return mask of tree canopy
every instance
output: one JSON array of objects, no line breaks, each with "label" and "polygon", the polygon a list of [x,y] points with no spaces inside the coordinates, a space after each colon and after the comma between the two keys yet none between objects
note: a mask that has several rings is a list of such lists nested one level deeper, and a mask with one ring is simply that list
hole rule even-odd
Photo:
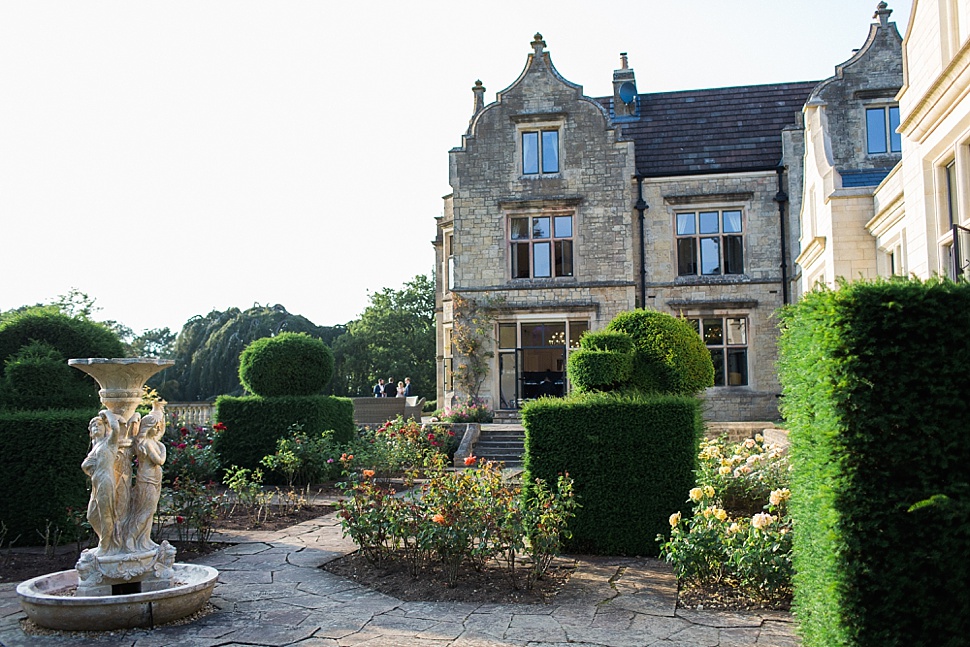
[{"label": "tree canopy", "polygon": [[282,332],[302,332],[330,343],[334,336],[343,330],[343,326],[333,327],[318,326],[303,316],[289,313],[282,305],[264,306],[258,304],[244,311],[234,308],[223,311],[213,311],[206,315],[193,317],[183,327],[175,344],[175,365],[164,372],[161,383],[156,387],[160,394],[169,401],[198,401],[210,399],[220,395],[242,395],[244,391],[238,376],[240,354],[254,340],[278,335]]},{"label": "tree canopy", "polygon": [[335,341],[333,347],[335,357],[334,394],[354,396],[369,396],[377,379],[393,377],[396,382],[410,376],[413,394],[428,397],[435,393],[435,350],[434,283],[427,275],[417,275],[399,290],[387,288],[370,295],[370,303],[358,319],[349,323],[346,332]]}]

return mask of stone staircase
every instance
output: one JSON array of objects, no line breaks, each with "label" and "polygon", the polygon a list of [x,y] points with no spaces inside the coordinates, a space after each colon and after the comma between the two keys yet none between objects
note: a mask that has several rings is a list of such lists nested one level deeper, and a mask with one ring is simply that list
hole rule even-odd
[{"label": "stone staircase", "polygon": [[524,428],[519,424],[505,423],[482,424],[478,440],[474,447],[473,452],[480,460],[486,460],[504,463],[506,467],[521,467],[523,463],[524,451]]},{"label": "stone staircase", "polygon": [[521,425],[521,418],[519,410],[498,410],[493,413],[493,424],[506,424]]}]

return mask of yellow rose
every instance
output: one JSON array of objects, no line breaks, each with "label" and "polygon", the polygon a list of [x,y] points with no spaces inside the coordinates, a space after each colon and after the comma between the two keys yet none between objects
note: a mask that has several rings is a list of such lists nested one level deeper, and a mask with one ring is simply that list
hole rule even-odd
[{"label": "yellow rose", "polygon": [[719,508],[714,510],[714,517],[718,520],[722,522],[727,519],[727,514],[725,510]]},{"label": "yellow rose", "polygon": [[758,513],[752,517],[751,523],[753,527],[759,530],[763,530],[769,526],[775,519],[772,515],[765,513]]},{"label": "yellow rose", "polygon": [[771,491],[769,497],[769,501],[771,505],[776,506],[780,505],[782,502],[787,501],[790,497],[790,491],[786,488],[775,490]]},{"label": "yellow rose", "polygon": [[703,495],[702,488],[696,487],[689,490],[689,496],[690,500],[696,503],[700,501]]},{"label": "yellow rose", "polygon": [[677,526],[680,521],[682,517],[681,512],[678,511],[670,516],[669,519],[670,526],[673,528]]},{"label": "yellow rose", "polygon": [[709,485],[705,485],[703,488],[703,493],[706,497],[710,498],[714,496],[715,495],[715,491],[713,487]]},{"label": "yellow rose", "polygon": [[723,475],[727,475],[731,473],[732,469],[729,465],[723,465],[718,470],[719,474]]}]

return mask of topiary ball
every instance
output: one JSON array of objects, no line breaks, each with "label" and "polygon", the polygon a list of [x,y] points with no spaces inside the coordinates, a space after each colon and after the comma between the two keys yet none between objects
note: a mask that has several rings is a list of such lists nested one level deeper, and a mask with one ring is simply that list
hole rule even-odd
[{"label": "topiary ball", "polygon": [[638,309],[617,315],[607,326],[606,330],[626,332],[633,340],[635,351],[630,385],[637,389],[648,392],[693,395],[713,384],[714,371],[710,353],[700,336],[687,321],[656,311]]},{"label": "topiary ball", "polygon": [[240,355],[239,378],[246,390],[254,394],[265,397],[313,395],[323,390],[332,378],[334,363],[333,352],[323,341],[304,333],[293,333],[285,332],[273,337],[266,337],[255,340],[246,347]]}]

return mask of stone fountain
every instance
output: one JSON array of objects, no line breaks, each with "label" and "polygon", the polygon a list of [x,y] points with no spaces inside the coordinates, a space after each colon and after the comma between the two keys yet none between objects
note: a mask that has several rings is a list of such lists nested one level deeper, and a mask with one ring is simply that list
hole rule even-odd
[{"label": "stone fountain", "polygon": [[80,467],[91,478],[91,494],[86,517],[99,539],[98,547],[83,551],[75,569],[34,578],[16,587],[26,614],[38,625],[55,629],[80,630],[104,630],[157,625],[189,615],[201,608],[210,596],[219,572],[209,567],[175,563],[175,549],[166,540],[157,545],[150,535],[161,491],[166,449],[161,440],[165,429],[164,401],[155,402],[150,413],[143,417],[135,411],[142,398],[142,388],[148,378],[175,361],[144,358],[102,359],[70,359],[68,364],[92,376],[101,385],[100,398],[105,408],[87,425],[91,441],[90,451]]}]

